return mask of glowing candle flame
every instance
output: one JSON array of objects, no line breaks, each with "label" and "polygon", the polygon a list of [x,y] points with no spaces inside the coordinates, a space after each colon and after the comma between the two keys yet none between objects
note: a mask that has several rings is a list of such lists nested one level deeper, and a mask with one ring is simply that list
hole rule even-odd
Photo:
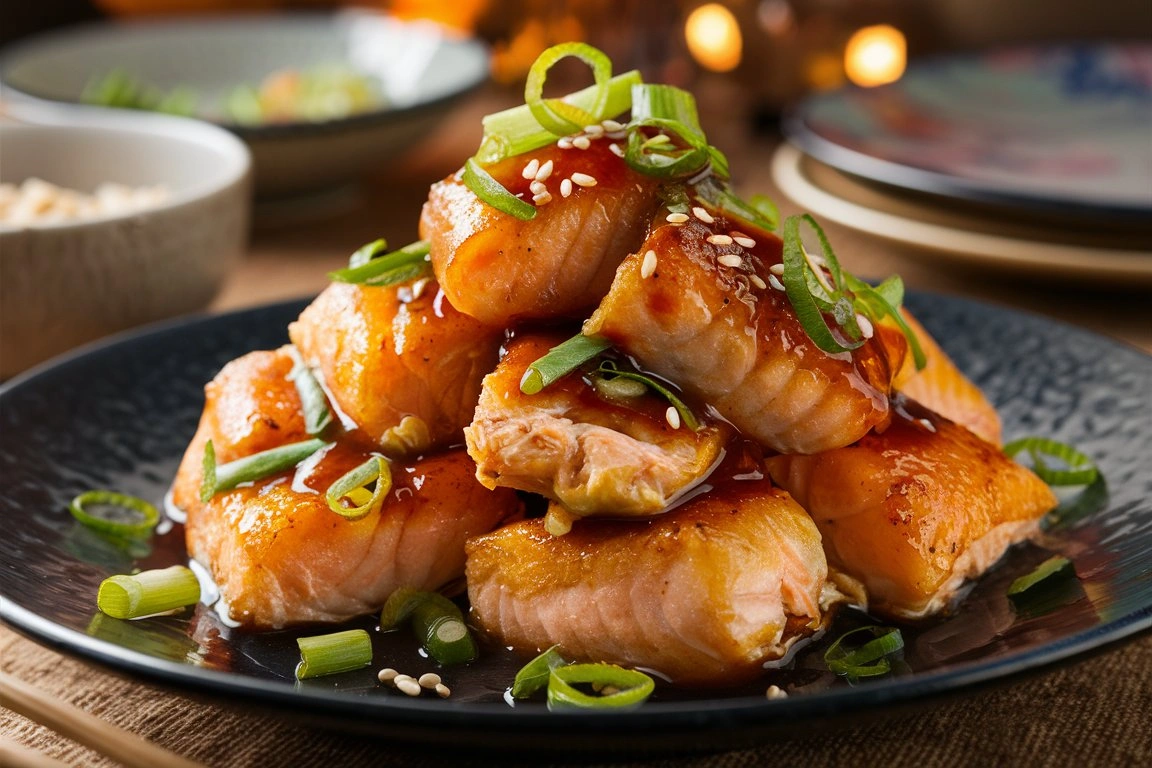
[{"label": "glowing candle flame", "polygon": [[717,3],[708,3],[697,8],[689,15],[685,25],[685,37],[688,49],[694,59],[704,68],[717,72],[727,72],[733,70],[740,63],[742,55],[742,36],[737,20],[727,8]]},{"label": "glowing candle flame", "polygon": [[889,25],[876,25],[857,30],[849,40],[845,53],[845,70],[848,77],[853,83],[865,87],[877,86],[896,81],[903,75],[906,63],[906,41],[904,35],[897,29]]}]

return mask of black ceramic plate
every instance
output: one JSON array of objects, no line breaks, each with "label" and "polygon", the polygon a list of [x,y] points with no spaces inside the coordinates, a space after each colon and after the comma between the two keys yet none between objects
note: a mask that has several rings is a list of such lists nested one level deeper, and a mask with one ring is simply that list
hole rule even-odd
[{"label": "black ceramic plate", "polygon": [[[161,501],[202,406],[202,386],[225,362],[251,349],[276,347],[286,341],[285,328],[303,306],[297,302],[168,325],[94,346],[10,382],[0,393],[0,542],[0,617],[37,640],[138,677],[227,700],[260,704],[387,737],[463,744],[473,748],[517,746],[613,751],[645,749],[730,748],[770,737],[798,725],[835,724],[1005,678],[1082,655],[1152,626],[1152,358],[1108,339],[1044,319],[951,298],[913,294],[908,305],[1002,410],[1007,437],[1038,433],[1074,443],[1097,459],[1107,478],[1110,499],[1091,512],[1052,531],[1044,546],[1073,559],[1077,575],[1028,604],[1015,605],[1006,598],[1006,586],[1050,554],[1036,545],[1018,548],[982,579],[956,614],[935,623],[904,630],[908,647],[892,675],[852,687],[823,671],[819,644],[801,651],[789,669],[772,673],[754,687],[686,695],[662,689],[639,710],[620,713],[549,713],[538,703],[509,707],[502,696],[520,662],[494,649],[472,668],[443,672],[454,692],[451,699],[410,699],[376,684],[373,671],[384,664],[417,674],[432,667],[403,635],[374,633],[377,667],[296,685],[296,632],[250,635],[228,629],[203,605],[187,615],[123,622],[96,615],[94,598],[99,580],[112,573],[185,562],[179,527],[156,537],[150,547],[126,553],[72,522],[65,506],[82,489],[107,487]],[[792,692],[788,699],[766,700],[763,690],[774,681]],[[351,624],[372,629],[371,618]]]}]

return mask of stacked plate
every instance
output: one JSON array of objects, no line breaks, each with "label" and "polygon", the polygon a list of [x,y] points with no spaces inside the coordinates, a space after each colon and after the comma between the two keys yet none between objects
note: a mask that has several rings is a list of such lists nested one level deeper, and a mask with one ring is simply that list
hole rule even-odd
[{"label": "stacked plate", "polygon": [[774,158],[773,175],[782,191],[818,216],[956,261],[1046,276],[1106,283],[1152,285],[1152,45],[1077,45],[1013,49],[921,61],[896,83],[873,89],[850,88],[809,98],[787,117],[784,130],[792,143],[784,145]]}]

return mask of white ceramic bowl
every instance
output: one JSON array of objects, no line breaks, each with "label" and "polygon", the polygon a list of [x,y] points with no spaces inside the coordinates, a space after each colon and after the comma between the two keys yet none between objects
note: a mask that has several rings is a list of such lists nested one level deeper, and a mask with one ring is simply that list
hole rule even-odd
[{"label": "white ceramic bowl", "polygon": [[[438,25],[420,21],[403,21],[374,12],[351,10],[328,15],[302,14],[215,17],[91,25],[55,32],[11,46],[0,59],[0,86],[9,102],[55,103],[64,109],[78,101],[89,79],[120,69],[159,88],[189,87],[199,95],[202,104],[217,104],[235,85],[259,83],[270,73],[286,69],[304,70],[335,63],[378,79],[387,104],[382,108],[344,118],[315,123],[299,122],[252,127],[231,124],[219,115],[202,115],[240,134],[253,150],[257,194],[262,197],[281,197],[331,188],[382,168],[427,134],[454,100],[483,82],[488,77],[489,57],[485,45],[474,39],[451,35]],[[53,116],[41,110],[38,118],[60,123],[72,118],[68,113]]]},{"label": "white ceramic bowl", "polygon": [[230,269],[238,262],[246,243],[250,205],[250,156],[244,144],[228,132],[202,122],[156,115],[134,115],[132,120],[97,128],[0,125],[0,181],[18,184],[34,176],[61,187],[91,193],[102,182],[115,182],[134,187],[162,185],[168,194],[159,205],[124,214],[68,222],[17,226],[0,222],[0,377],[6,377],[73,346],[132,326],[201,309],[212,300]]}]

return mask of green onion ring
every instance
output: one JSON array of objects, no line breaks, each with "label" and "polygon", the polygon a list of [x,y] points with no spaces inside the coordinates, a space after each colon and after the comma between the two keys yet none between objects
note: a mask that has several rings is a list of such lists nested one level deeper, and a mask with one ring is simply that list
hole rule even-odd
[{"label": "green onion ring", "polygon": [[558,651],[559,645],[554,645],[540,654],[518,671],[514,680],[511,690],[511,694],[514,699],[524,699],[529,697],[549,683],[551,670],[569,664]]},{"label": "green onion ring", "polygon": [[1063,556],[1053,556],[1042,563],[1030,573],[1015,579],[1009,587],[1007,594],[1011,597],[1023,594],[1038,584],[1058,574],[1070,572],[1074,574],[1074,570],[1070,569],[1071,561]]},{"label": "green onion ring", "polygon": [[[387,493],[391,490],[392,484],[390,465],[384,457],[374,455],[362,464],[348,472],[331,484],[326,493],[326,499],[328,506],[333,512],[350,521],[358,520],[379,509]],[[342,503],[345,498],[352,499],[354,506],[348,507]],[[369,492],[367,486],[374,483],[374,489]],[[367,497],[363,499],[353,498],[353,495]]]},{"label": "green onion ring", "polygon": [[795,310],[797,318],[808,336],[819,349],[832,354],[851,351],[864,345],[863,339],[845,344],[836,339],[813,295],[808,279],[808,274],[811,270],[799,232],[800,216],[790,216],[785,220],[783,230],[783,256],[784,272],[782,278],[787,297]]},{"label": "green onion ring", "polygon": [[233,489],[244,482],[254,482],[290,469],[328,444],[322,439],[312,439],[278,447],[217,466],[212,440],[206,442],[203,463],[203,476],[200,495],[202,503],[208,503],[217,492]]},{"label": "green onion ring", "polygon": [[[90,490],[76,496],[69,505],[69,511],[77,521],[94,530],[111,535],[130,538],[148,536],[159,522],[160,516],[156,507],[150,503],[137,497],[105,490]],[[118,507],[138,514],[139,519],[133,522],[120,521],[92,514],[84,508],[88,505],[106,505]]]},{"label": "green onion ring", "polygon": [[465,162],[463,178],[464,183],[480,200],[499,211],[521,220],[532,220],[537,214],[537,207],[513,195],[481,167],[472,157]]},{"label": "green onion ring", "polygon": [[601,375],[623,378],[639,382],[656,392],[670,403],[675,408],[684,424],[693,431],[699,431],[701,425],[691,410],[675,393],[651,376],[635,372],[619,370],[613,361],[605,361],[600,364],[598,371]]},{"label": "green onion ring", "polygon": [[[691,176],[706,167],[710,158],[706,141],[684,124],[677,121],[660,118],[646,118],[629,124],[630,131],[624,160],[633,170],[656,178],[667,179]],[[673,147],[673,152],[662,152],[657,148],[646,146],[647,140],[640,128],[655,128],[673,134],[688,147]]]},{"label": "green onion ring", "polygon": [[602,337],[578,334],[552,348],[544,355],[529,365],[522,377],[520,384],[520,391],[530,395],[536,394],[598,355],[610,347],[612,342]]},{"label": "green onion ring", "polygon": [[379,255],[360,265],[330,272],[328,276],[331,281],[356,284],[366,284],[378,287],[402,282],[427,268],[430,245],[428,241],[417,241],[386,255]]},{"label": "green onion ring", "polygon": [[[839,638],[825,651],[824,659],[830,671],[850,679],[882,675],[890,671],[890,663],[887,657],[903,649],[904,641],[899,629],[875,626],[866,626],[847,632]],[[863,633],[871,633],[874,639],[851,651],[845,651],[841,646],[848,637]]]},{"label": "green onion ring", "polygon": [[[1022,451],[1027,451],[1032,459],[1034,473],[1051,486],[1071,486],[1091,484],[1100,472],[1091,458],[1070,445],[1046,438],[1038,437],[1025,437],[1010,442],[1003,447],[1004,454],[1012,458]],[[1069,469],[1062,470],[1050,468],[1043,460],[1043,455],[1065,462]]]},{"label": "green onion ring", "polygon": [[[644,673],[608,664],[572,664],[552,669],[549,675],[547,705],[550,710],[575,708],[584,709],[619,709],[639,706],[653,693],[655,685],[653,679]],[[616,687],[619,691],[606,695],[589,695],[575,688],[575,684],[592,684]]]},{"label": "green onion ring", "polygon": [[[586,126],[598,123],[607,105],[608,91],[607,86],[612,74],[612,64],[610,58],[600,50],[584,43],[571,42],[554,46],[541,53],[529,70],[525,87],[525,102],[540,125],[559,137],[580,131]],[[566,57],[575,57],[585,62],[591,68],[596,88],[596,96],[590,109],[586,110],[560,99],[543,99],[543,91],[548,72],[553,65]]]}]

